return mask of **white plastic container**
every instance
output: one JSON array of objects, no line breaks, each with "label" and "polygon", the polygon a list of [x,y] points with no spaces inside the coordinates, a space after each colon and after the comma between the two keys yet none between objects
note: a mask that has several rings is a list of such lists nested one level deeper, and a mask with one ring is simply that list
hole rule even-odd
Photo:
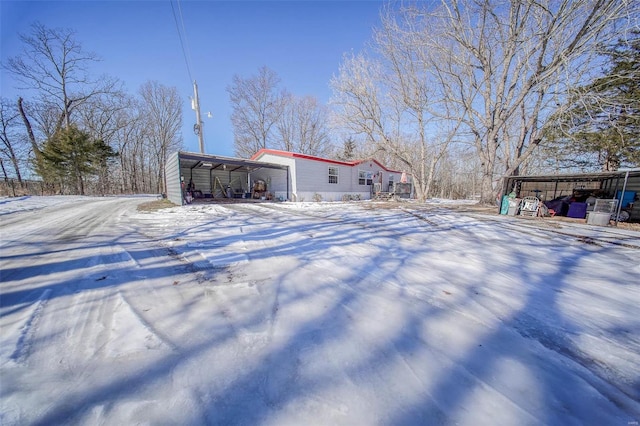
[{"label": "white plastic container", "polygon": [[612,215],[616,211],[618,199],[596,199],[593,211],[596,212],[602,212],[602,213],[606,212]]},{"label": "white plastic container", "polygon": [[608,226],[611,217],[611,213],[607,212],[599,212],[593,211],[589,213],[587,219],[587,224],[601,226]]}]

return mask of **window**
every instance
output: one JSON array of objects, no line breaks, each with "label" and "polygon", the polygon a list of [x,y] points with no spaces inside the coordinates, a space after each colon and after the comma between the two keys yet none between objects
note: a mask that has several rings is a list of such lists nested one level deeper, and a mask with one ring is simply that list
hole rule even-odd
[{"label": "window", "polygon": [[331,167],[331,165],[328,169],[328,183],[333,184],[337,184],[338,182],[338,168],[336,167]]},{"label": "window", "polygon": [[372,185],[372,172],[364,171],[360,170],[359,173],[359,185]]},{"label": "window", "polygon": [[389,192],[392,192],[394,188],[394,177],[393,175],[389,175]]}]

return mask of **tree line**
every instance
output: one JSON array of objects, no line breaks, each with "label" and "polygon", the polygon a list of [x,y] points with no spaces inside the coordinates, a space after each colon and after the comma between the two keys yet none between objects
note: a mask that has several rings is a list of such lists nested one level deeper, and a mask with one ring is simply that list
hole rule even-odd
[{"label": "tree line", "polygon": [[[278,87],[278,76],[266,67],[250,78],[236,77],[228,90],[232,98],[236,153],[245,157],[264,147],[296,150],[317,156],[332,150],[336,158],[373,157],[390,166],[411,173],[419,199],[435,196],[480,196],[481,202],[494,202],[506,176],[540,172],[608,170],[640,164],[638,122],[640,115],[639,80],[638,3],[622,0],[528,0],[504,1],[444,0],[436,4],[429,2],[388,3],[381,11],[381,24],[375,29],[369,49],[345,55],[337,75],[330,82],[334,92],[328,111],[300,102]],[[307,132],[313,125],[309,111],[326,117],[317,133]]]},{"label": "tree line", "polygon": [[2,98],[0,106],[1,165],[4,181],[14,176],[19,186],[25,186],[25,179],[39,176],[48,193],[79,194],[149,193],[163,193],[164,185],[162,173],[168,153],[181,148],[182,104],[177,89],[154,81],[145,82],[135,94],[125,93],[119,80],[108,76],[93,76],[87,69],[99,60],[98,56],[87,50],[76,40],[74,31],[69,29],[48,28],[36,22],[28,34],[19,35],[24,49],[19,56],[9,58],[3,69],[13,75],[26,95],[13,99]]},{"label": "tree line", "polygon": [[[509,1],[444,0],[436,3],[387,3],[381,10],[379,23],[367,49],[345,55],[330,83],[334,95],[326,106],[310,95],[298,96],[287,91],[276,72],[265,66],[250,76],[235,75],[227,88],[232,109],[235,155],[247,158],[263,147],[347,160],[373,157],[392,168],[410,172],[419,198],[479,196],[482,202],[494,202],[506,176],[530,173],[607,170],[639,165],[640,78],[639,3],[625,0],[521,0]],[[123,92],[117,79],[91,77],[86,65],[98,59],[75,41],[73,31],[46,28],[36,23],[30,34],[21,36],[26,51],[2,66],[17,78],[32,97],[1,100],[1,164],[5,179],[10,173],[20,179],[25,169],[64,193],[163,192],[162,172],[168,153],[181,147],[181,103],[176,89],[147,81],[134,96]]]}]

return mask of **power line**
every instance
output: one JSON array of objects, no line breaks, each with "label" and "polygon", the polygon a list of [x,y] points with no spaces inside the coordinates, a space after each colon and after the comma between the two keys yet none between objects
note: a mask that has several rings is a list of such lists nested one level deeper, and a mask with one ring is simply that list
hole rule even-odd
[{"label": "power line", "polygon": [[180,0],[177,0],[179,14],[183,32],[184,38],[184,42],[186,46],[187,55],[189,60],[189,64],[190,63],[194,62],[192,60],[190,46],[187,35],[187,32],[185,26]]},{"label": "power line", "polygon": [[[171,7],[179,38],[182,51],[191,84],[194,81],[191,70],[190,63],[190,54],[188,54],[188,40],[187,42],[186,31],[184,25],[184,20],[182,14],[181,8],[178,0],[177,0],[178,4],[179,12],[180,16],[180,20],[182,24],[182,32],[178,21],[178,17],[172,0],[170,0]],[[185,49],[185,44],[187,44],[187,46]]]},{"label": "power line", "polygon": [[203,123],[200,116],[199,98],[197,88],[197,84],[192,75],[191,68],[191,59],[187,34],[180,4],[180,0],[176,0],[178,8],[180,23],[178,21],[178,17],[172,0],[170,0],[172,11],[182,50],[190,81],[193,83],[194,91],[194,96],[192,99],[192,109],[194,109],[196,113],[196,123],[194,126],[194,131],[198,137],[199,142],[200,152],[204,154],[204,146]]}]

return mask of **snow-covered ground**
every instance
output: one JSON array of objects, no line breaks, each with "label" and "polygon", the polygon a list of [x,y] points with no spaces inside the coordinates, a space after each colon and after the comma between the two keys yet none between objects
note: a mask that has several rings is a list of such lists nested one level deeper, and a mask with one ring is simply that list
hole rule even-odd
[{"label": "snow-covered ground", "polygon": [[446,203],[381,205],[369,202],[196,205],[139,213],[135,207],[146,198],[31,197],[0,200],[0,425],[105,424],[394,425],[430,424],[491,425],[637,425],[640,418],[640,232],[484,214],[448,209]]}]

